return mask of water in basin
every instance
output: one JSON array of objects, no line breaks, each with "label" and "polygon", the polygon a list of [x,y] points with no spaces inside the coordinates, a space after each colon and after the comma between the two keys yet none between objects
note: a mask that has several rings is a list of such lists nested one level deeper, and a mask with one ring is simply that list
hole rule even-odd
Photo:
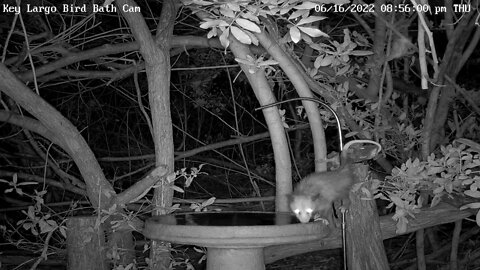
[{"label": "water in basin", "polygon": [[186,225],[209,226],[248,226],[277,225],[280,220],[282,225],[291,224],[298,224],[299,222],[295,216],[291,213],[271,212],[200,212],[198,213],[188,213],[165,216],[160,216],[158,222],[166,224]]}]

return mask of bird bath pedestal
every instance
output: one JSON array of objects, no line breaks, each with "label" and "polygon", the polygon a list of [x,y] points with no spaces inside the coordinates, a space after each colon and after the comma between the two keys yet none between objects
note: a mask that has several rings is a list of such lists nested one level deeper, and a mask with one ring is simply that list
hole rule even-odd
[{"label": "bird bath pedestal", "polygon": [[292,213],[258,212],[201,212],[184,214],[158,216],[147,220],[143,234],[150,239],[165,241],[181,244],[194,245],[207,247],[207,270],[260,270],[265,269],[263,248],[267,246],[296,243],[316,240],[326,237],[329,232],[328,226],[321,222],[300,224]]}]

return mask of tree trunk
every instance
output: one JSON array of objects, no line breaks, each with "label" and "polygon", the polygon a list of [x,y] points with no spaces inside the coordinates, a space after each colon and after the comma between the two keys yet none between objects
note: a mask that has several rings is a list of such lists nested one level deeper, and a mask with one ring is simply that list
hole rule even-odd
[{"label": "tree trunk", "polygon": [[87,269],[96,270],[105,270],[110,269],[106,259],[106,253],[105,236],[102,225],[98,228],[95,227],[97,217],[93,216],[86,216],[82,217],[78,216],[79,217],[70,217],[67,221],[67,244],[68,270],[83,270]]},{"label": "tree trunk", "polygon": [[[375,201],[373,200],[361,200],[365,196],[360,189],[354,193],[350,193],[350,205],[346,217],[346,235],[347,261],[348,269],[363,270],[389,270],[389,266],[383,242],[382,233],[381,229]],[[361,181],[366,178],[368,167],[363,165],[356,166],[354,175],[360,178]]]}]

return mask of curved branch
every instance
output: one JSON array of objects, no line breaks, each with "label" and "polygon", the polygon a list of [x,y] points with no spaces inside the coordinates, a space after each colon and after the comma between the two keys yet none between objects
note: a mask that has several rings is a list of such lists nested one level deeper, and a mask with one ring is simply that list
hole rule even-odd
[{"label": "curved branch", "polygon": [[[84,76],[89,72],[83,71],[59,71],[59,69],[78,62],[107,55],[111,55],[139,50],[140,46],[138,42],[131,42],[114,45],[107,44],[84,51],[80,51],[70,52],[56,61],[40,66],[35,69],[35,74],[40,80],[42,76],[52,72],[55,72],[54,78],[72,73],[76,76]],[[217,48],[223,48],[218,39],[210,39],[194,36],[174,36],[169,40],[171,48],[185,48],[181,51],[188,50],[186,49],[199,47],[204,48],[208,47]],[[119,79],[126,77],[134,73],[135,69],[134,67],[123,70],[121,75],[115,75],[108,71],[103,72],[97,71],[106,78]],[[31,70],[16,74],[24,82],[33,80],[34,73]],[[8,66],[18,61],[18,56],[8,59],[4,64]],[[251,46],[252,51],[258,54],[264,53],[263,49],[255,46]],[[37,50],[43,50],[40,48],[31,52],[33,54],[37,53]]]},{"label": "curved branch", "polygon": [[[265,31],[260,32],[255,35],[264,48],[266,48],[268,52],[279,64],[294,86],[296,91],[300,97],[314,97],[308,85],[302,76],[302,73],[297,69],[288,56],[283,50],[278,43],[273,40]],[[327,167],[325,162],[327,154],[325,135],[323,126],[319,111],[317,107],[317,104],[306,100],[301,100],[307,114],[311,129],[315,156],[315,171],[319,172],[326,171]]]},{"label": "curved branch", "polygon": [[74,125],[59,112],[48,103],[30,89],[17,78],[4,64],[0,63],[0,91],[6,94],[41,122],[50,132],[54,132],[57,141],[73,159],[85,181],[88,197],[94,207],[100,207],[100,209],[108,209],[115,193],[111,184],[106,180],[105,176],[92,151],[84,139]]},{"label": "curved branch", "polygon": [[10,111],[0,110],[0,121],[12,124],[34,132],[44,137],[63,148],[64,150],[68,150],[67,149],[62,141],[58,138],[56,134],[52,132],[39,121],[31,118],[14,113]]},{"label": "curved branch", "polygon": [[162,177],[166,177],[167,171],[168,173],[166,166],[161,166],[154,169],[150,172],[141,180],[137,182],[124,191],[115,198],[114,203],[118,205],[125,205],[129,203],[132,203],[143,197],[154,185],[162,179]]},{"label": "curved branch", "polygon": [[[276,176],[276,201],[275,203],[277,211],[288,211],[289,207],[286,198],[286,194],[292,193],[291,168],[291,163],[287,140],[279,112],[277,108],[271,107],[262,110],[264,116],[270,133],[274,154]],[[267,105],[275,102],[275,98],[271,90],[264,71],[260,68],[253,74],[248,71],[250,67],[245,64],[240,63],[241,68],[251,85],[255,95],[261,105]],[[251,55],[251,52],[247,46],[234,39],[236,38],[230,37],[230,48],[236,58],[247,59],[247,55]]]}]

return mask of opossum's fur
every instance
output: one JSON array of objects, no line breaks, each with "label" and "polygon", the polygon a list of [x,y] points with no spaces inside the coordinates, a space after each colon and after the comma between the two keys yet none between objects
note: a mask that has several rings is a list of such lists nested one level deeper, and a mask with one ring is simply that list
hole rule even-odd
[{"label": "opossum's fur", "polygon": [[330,213],[333,202],[339,199],[343,199],[348,198],[348,194],[354,181],[351,163],[346,157],[346,153],[342,153],[341,157],[340,166],[337,170],[324,172],[316,172],[309,175],[300,181],[296,186],[293,193],[290,196],[290,207],[301,223],[308,223],[315,213],[326,214]]}]

